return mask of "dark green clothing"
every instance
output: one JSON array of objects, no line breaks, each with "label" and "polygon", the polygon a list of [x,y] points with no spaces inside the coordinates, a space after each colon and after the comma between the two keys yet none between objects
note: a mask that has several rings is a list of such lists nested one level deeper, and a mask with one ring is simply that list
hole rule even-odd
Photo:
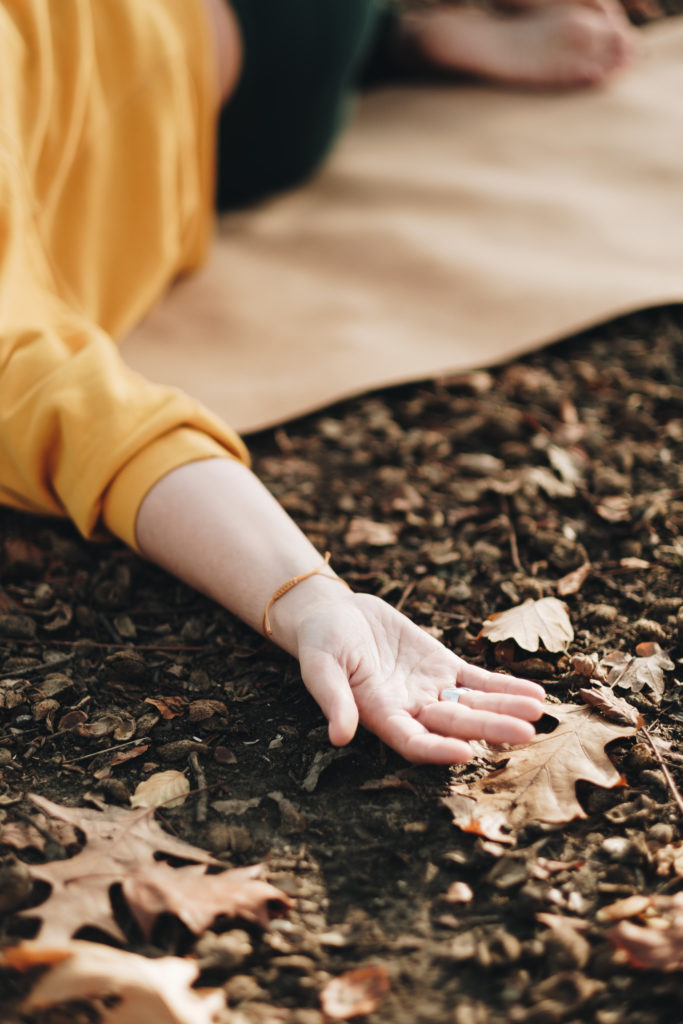
[{"label": "dark green clothing", "polygon": [[392,16],[384,0],[230,0],[242,29],[245,65],[237,89],[224,108],[219,121],[216,206],[220,209],[240,207],[305,180],[322,162],[346,120],[355,87],[368,74],[377,78],[383,42]]}]

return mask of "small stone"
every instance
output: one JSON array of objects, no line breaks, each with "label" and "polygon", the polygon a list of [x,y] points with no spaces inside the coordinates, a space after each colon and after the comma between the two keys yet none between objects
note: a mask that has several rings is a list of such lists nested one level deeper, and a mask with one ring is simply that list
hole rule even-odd
[{"label": "small stone", "polygon": [[248,852],[253,846],[252,838],[249,832],[245,827],[238,825],[229,825],[227,828],[227,843],[225,848],[235,853],[239,854]]},{"label": "small stone", "polygon": [[656,822],[646,833],[646,838],[648,842],[660,845],[666,845],[674,841],[675,831],[672,825],[665,822]]},{"label": "small stone", "polygon": [[670,615],[676,616],[679,610],[683,609],[683,597],[675,597],[658,598],[649,609],[649,615],[654,618],[664,620]]},{"label": "small stone", "polygon": [[207,749],[204,744],[189,740],[184,739],[167,743],[158,747],[157,752],[160,759],[165,762],[177,762],[186,760],[190,753],[194,752],[206,754]]},{"label": "small stone", "polygon": [[629,860],[633,852],[633,844],[628,838],[620,836],[609,836],[602,842],[601,847],[602,852],[606,854],[610,860],[620,863]]},{"label": "small stone", "polygon": [[249,1000],[262,999],[267,998],[267,994],[260,986],[255,978],[249,975],[235,975],[228,981],[224,987],[230,1004],[234,1004]]},{"label": "small stone", "polygon": [[10,750],[4,747],[0,747],[0,766],[2,766],[10,764],[12,760],[12,754]]},{"label": "small stone", "polygon": [[289,1020],[289,1024],[324,1024],[325,1019],[320,1011],[310,1008],[300,1008],[295,1010]]},{"label": "small stone", "polygon": [[0,912],[4,913],[16,909],[27,899],[33,888],[32,881],[25,866],[19,862],[0,864]]},{"label": "small stone", "polygon": [[24,615],[0,614],[0,636],[11,639],[32,639],[36,636],[37,630],[36,622],[28,616]]},{"label": "small stone", "polygon": [[447,596],[455,602],[465,603],[472,599],[472,590],[469,584],[463,580],[461,580],[454,583],[447,591]]},{"label": "small stone", "polygon": [[105,657],[100,673],[104,680],[122,680],[128,682],[141,682],[147,677],[148,671],[145,659],[138,652],[131,650],[122,650]]},{"label": "small stone", "polygon": [[581,934],[569,925],[561,925],[542,935],[545,951],[545,957],[553,972],[582,969],[587,965],[590,956],[591,948],[587,939]]},{"label": "small stone", "polygon": [[639,742],[634,745],[628,757],[629,767],[638,771],[650,768],[655,768],[659,765],[657,759],[648,744]]},{"label": "small stone", "polygon": [[600,625],[608,625],[614,622],[618,616],[618,609],[612,605],[601,603],[592,608],[590,614],[590,619],[593,624]]},{"label": "small stone", "polygon": [[213,822],[208,828],[206,838],[206,845],[209,851],[215,854],[221,853],[229,848],[230,836],[230,826],[224,822]]},{"label": "small stone", "polygon": [[648,619],[638,619],[633,626],[633,631],[635,638],[639,641],[654,641],[663,644],[667,644],[668,635],[667,630],[658,622]]},{"label": "small stone", "polygon": [[195,945],[195,951],[201,960],[201,970],[214,969],[233,971],[240,967],[254,951],[248,933],[239,929],[234,929],[219,935],[208,932],[203,935]]},{"label": "small stone", "polygon": [[123,781],[113,778],[101,780],[97,785],[97,789],[104,794],[107,802],[123,806],[129,805],[130,801],[130,793]]},{"label": "small stone", "polygon": [[448,949],[448,954],[451,959],[458,963],[473,960],[477,952],[477,939],[474,931],[468,931],[457,936],[450,942]]},{"label": "small stone", "polygon": [[649,769],[641,772],[639,781],[643,784],[667,792],[668,786],[664,773],[658,769]]}]

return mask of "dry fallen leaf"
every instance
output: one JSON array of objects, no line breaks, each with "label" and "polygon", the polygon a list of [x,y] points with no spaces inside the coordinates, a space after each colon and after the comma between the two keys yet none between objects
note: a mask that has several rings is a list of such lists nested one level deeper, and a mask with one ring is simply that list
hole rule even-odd
[{"label": "dry fallen leaf", "polygon": [[53,948],[36,942],[26,942],[4,951],[3,964],[21,970],[40,965],[51,965],[51,969],[41,977],[22,1005],[22,1012],[26,1013],[68,1001],[115,996],[118,1000],[115,1005],[99,1004],[101,1024],[201,1024],[211,1024],[225,1007],[223,993],[215,989],[202,990],[191,987],[199,973],[196,963],[188,958],[167,957],[151,959],[96,943],[73,941]]},{"label": "dry fallen leaf", "polygon": [[389,989],[389,982],[386,970],[383,966],[370,966],[346,972],[330,981],[321,992],[320,998],[323,1011],[327,1017],[333,1020],[343,1020],[372,1013],[378,1008]]},{"label": "dry fallen leaf", "polygon": [[586,561],[577,568],[564,576],[557,582],[557,591],[560,596],[566,596],[578,593],[593,570],[592,565],[590,561]]},{"label": "dry fallen leaf", "polygon": [[492,642],[514,639],[520,648],[530,652],[538,651],[541,642],[548,652],[563,652],[574,635],[565,604],[557,599],[550,597],[537,600],[529,598],[521,604],[505,611],[491,615],[484,623],[481,634]]},{"label": "dry fallen leaf", "polygon": [[625,699],[617,697],[609,687],[598,684],[592,688],[580,688],[579,694],[586,704],[593,707],[609,720],[622,725],[630,725],[637,729],[641,728],[645,723],[642,715],[630,704]]},{"label": "dry fallen leaf", "polygon": [[187,702],[183,697],[172,695],[170,696],[148,697],[143,702],[151,705],[157,709],[165,720],[169,720],[183,715],[187,709]]},{"label": "dry fallen leaf", "polygon": [[450,795],[442,800],[452,813],[454,823],[462,829],[505,843],[515,843],[514,834],[530,822],[562,823],[587,816],[576,797],[576,783],[581,779],[607,788],[620,784],[621,777],[606,753],[605,746],[615,739],[633,735],[635,728],[618,726],[607,721],[587,707],[565,704],[549,707],[546,712],[560,722],[554,732],[538,734],[529,744],[497,756],[507,758],[507,765],[472,783],[451,785]]},{"label": "dry fallen leaf", "polygon": [[[259,866],[213,875],[201,874],[205,865],[221,864],[203,850],[166,834],[155,822],[151,811],[108,807],[104,811],[58,805],[33,794],[31,800],[48,814],[74,825],[86,834],[86,846],[75,856],[69,859],[25,866],[30,875],[49,884],[52,892],[42,904],[23,912],[24,916],[43,920],[39,935],[42,944],[61,944],[84,926],[94,927],[121,942],[126,939],[114,917],[109,891],[114,883],[121,883],[131,912],[147,932],[152,929],[151,917],[165,911],[175,913],[187,922],[200,921],[199,927],[206,928],[217,915],[240,916],[265,925],[273,914],[289,906],[289,900],[279,890],[254,878]],[[200,863],[175,869],[154,857],[157,852]],[[207,921],[207,903],[213,912]]]},{"label": "dry fallen leaf", "polygon": [[161,772],[154,773],[145,780],[138,784],[130,800],[131,808],[157,808],[163,805],[169,808],[181,806],[190,790],[190,785],[188,780],[182,772],[172,769]]},{"label": "dry fallen leaf", "polygon": [[45,815],[38,813],[32,820],[42,829],[42,833],[32,824],[22,821],[4,823],[0,828],[0,842],[19,850],[31,848],[43,852],[46,847],[47,839],[43,833],[47,832],[60,846],[67,847],[78,842],[78,836],[73,826],[63,822],[49,821]]},{"label": "dry fallen leaf", "polygon": [[221,915],[257,923],[262,927],[267,927],[272,917],[281,915],[291,904],[284,894],[268,883],[259,879],[261,864],[228,870],[218,874],[206,875],[204,865],[192,865],[174,868],[160,861],[129,873],[122,879],[122,890],[131,911],[146,938],[150,938],[155,922],[161,913],[173,913],[195,934],[200,935],[209,928],[216,917]]},{"label": "dry fallen leaf", "polygon": [[670,972],[683,970],[683,893],[678,893],[673,896],[651,896],[647,906],[636,912],[644,921],[639,925],[623,919],[607,933],[614,944],[626,953],[629,962],[633,967]]},{"label": "dry fallen leaf", "polygon": [[612,653],[601,660],[599,670],[606,675],[605,680],[610,687],[618,686],[623,689],[629,689],[634,693],[638,693],[646,687],[650,690],[656,703],[660,703],[665,691],[664,672],[673,670],[675,665],[656,643],[651,643],[647,649],[652,651],[648,655],[635,657],[619,651]]}]

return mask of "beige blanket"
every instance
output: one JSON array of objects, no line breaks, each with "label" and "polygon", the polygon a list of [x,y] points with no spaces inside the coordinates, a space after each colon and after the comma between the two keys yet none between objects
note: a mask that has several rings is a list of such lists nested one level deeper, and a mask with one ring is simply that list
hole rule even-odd
[{"label": "beige blanket", "polygon": [[243,432],[266,427],[369,389],[497,363],[617,315],[656,304],[683,301],[683,17],[646,28],[637,65],[603,89],[543,93],[475,86],[393,88],[365,97],[350,128],[322,173],[306,187],[223,221],[206,270],[177,286],[142,327],[122,343],[126,360],[151,378],[183,387]]}]

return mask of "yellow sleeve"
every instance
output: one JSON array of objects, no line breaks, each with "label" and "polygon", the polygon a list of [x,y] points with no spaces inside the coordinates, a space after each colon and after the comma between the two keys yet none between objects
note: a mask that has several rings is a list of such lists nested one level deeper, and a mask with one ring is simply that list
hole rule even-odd
[{"label": "yellow sleeve", "polygon": [[234,457],[247,462],[246,449],[236,434],[182,392],[157,386],[136,375],[123,364],[113,342],[98,329],[84,324],[70,330],[27,324],[0,332],[0,499],[7,504],[30,511],[69,516],[86,537],[92,536],[100,522],[135,548],[135,520],[140,503],[151,486],[167,472],[187,462],[210,457]]},{"label": "yellow sleeve", "polygon": [[9,158],[0,161],[0,486],[0,501],[19,509],[70,517],[85,536],[91,536],[101,522],[133,547],[136,514],[145,492],[166,472],[187,462],[217,455],[247,460],[246,447],[234,432],[195,401],[179,391],[150,383],[125,366],[111,337],[59,299],[33,218],[30,195],[25,187],[21,171]]}]

